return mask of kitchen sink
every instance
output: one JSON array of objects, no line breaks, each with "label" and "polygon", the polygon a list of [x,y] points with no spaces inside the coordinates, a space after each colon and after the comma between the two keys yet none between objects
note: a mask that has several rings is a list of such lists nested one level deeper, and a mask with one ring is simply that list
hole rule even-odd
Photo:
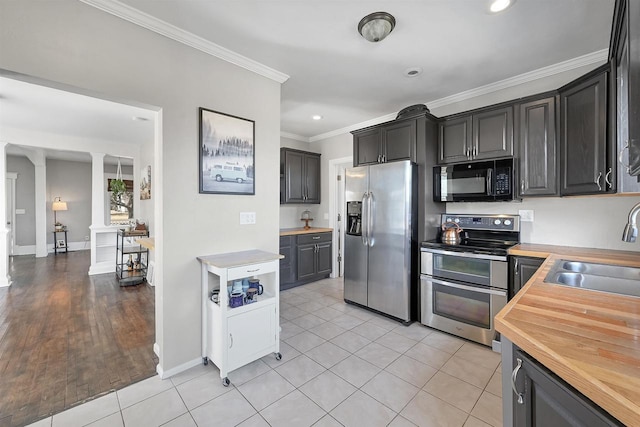
[{"label": "kitchen sink", "polygon": [[631,296],[640,297],[640,268],[629,267],[565,260],[557,260],[545,278],[545,282],[599,291],[619,294]]}]

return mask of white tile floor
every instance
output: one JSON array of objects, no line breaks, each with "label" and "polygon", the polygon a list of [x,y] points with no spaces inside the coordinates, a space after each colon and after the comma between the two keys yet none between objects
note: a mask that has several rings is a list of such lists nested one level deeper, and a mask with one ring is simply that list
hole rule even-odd
[{"label": "white tile floor", "polygon": [[196,367],[168,379],[151,378],[35,423],[32,426],[199,426],[388,426],[502,426],[500,374],[500,356],[487,348],[431,329],[415,323],[408,327],[368,311],[343,303],[342,280],[328,279],[281,292],[281,362],[271,355],[230,373],[231,386],[222,387],[217,368],[212,364]]}]

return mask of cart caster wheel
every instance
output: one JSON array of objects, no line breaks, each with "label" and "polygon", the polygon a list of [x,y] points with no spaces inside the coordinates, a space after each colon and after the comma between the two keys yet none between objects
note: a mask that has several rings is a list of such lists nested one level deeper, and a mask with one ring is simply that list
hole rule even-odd
[{"label": "cart caster wheel", "polygon": [[222,379],[222,384],[224,387],[228,387],[230,383],[230,380],[226,377]]},{"label": "cart caster wheel", "polygon": [[280,360],[282,359],[282,354],[278,352],[279,353],[275,353],[275,359],[279,361]]},{"label": "cart caster wheel", "polygon": [[209,362],[207,357],[203,357],[203,365],[206,365],[204,366],[208,365],[208,361]]}]

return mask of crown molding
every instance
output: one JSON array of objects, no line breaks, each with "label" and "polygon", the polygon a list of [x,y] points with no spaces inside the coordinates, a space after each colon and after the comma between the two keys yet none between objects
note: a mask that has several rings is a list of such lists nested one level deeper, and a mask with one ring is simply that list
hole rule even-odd
[{"label": "crown molding", "polygon": [[225,48],[203,38],[122,3],[116,0],[79,0],[91,6],[171,39],[233,64],[275,81],[282,84],[289,79],[288,75]]},{"label": "crown molding", "polygon": [[310,143],[311,142],[309,137],[307,137],[291,133],[285,132],[281,132],[280,135],[282,137],[302,142]]},{"label": "crown molding", "polygon": [[[608,49],[603,49],[529,72],[476,88],[458,93],[450,96],[430,101],[426,103],[429,109],[434,109],[466,100],[476,97],[530,82],[585,66],[595,64],[599,65],[608,61]],[[325,133],[309,137],[309,142],[314,142],[322,140],[345,133],[386,122],[395,119],[397,113],[393,113],[387,115]]]},{"label": "crown molding", "polygon": [[525,73],[496,82],[456,94],[428,102],[427,104],[430,109],[437,108],[476,97],[530,82],[585,66],[595,64],[599,65],[607,61],[608,57],[608,49],[603,49],[588,54]]}]

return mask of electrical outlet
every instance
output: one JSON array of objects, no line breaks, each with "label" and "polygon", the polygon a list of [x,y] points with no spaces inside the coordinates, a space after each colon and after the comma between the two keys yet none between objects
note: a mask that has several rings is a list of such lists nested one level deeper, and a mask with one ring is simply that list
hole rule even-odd
[{"label": "electrical outlet", "polygon": [[533,222],[534,220],[534,211],[532,210],[519,210],[518,212],[520,217],[520,221],[523,222]]},{"label": "electrical outlet", "polygon": [[90,240],[89,236],[85,236],[84,239],[85,241],[89,241]]},{"label": "electrical outlet", "polygon": [[241,225],[254,224],[256,223],[256,213],[254,212],[240,212],[240,223]]}]

